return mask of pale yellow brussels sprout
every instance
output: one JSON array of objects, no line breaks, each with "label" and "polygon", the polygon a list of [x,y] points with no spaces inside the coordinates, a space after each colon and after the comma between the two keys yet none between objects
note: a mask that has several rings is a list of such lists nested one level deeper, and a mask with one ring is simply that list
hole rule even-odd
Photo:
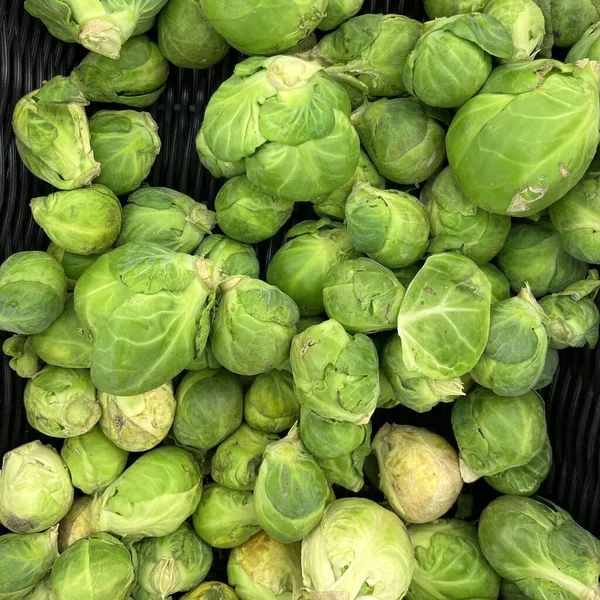
[{"label": "pale yellow brussels sprout", "polygon": [[91,519],[91,510],[92,498],[88,496],[76,497],[70,509],[60,522],[58,526],[58,549],[61,554],[70,546],[80,539],[87,538],[92,534]]}]

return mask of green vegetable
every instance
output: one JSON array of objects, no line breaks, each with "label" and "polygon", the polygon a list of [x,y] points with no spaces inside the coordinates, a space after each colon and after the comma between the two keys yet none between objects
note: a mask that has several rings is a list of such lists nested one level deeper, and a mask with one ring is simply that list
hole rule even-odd
[{"label": "green vegetable", "polygon": [[56,259],[62,266],[67,279],[67,286],[68,290],[72,291],[81,275],[98,259],[102,254],[85,256],[68,252],[51,242],[48,246],[46,252]]},{"label": "green vegetable", "polygon": [[231,588],[225,584],[218,582],[204,582],[198,587],[184,595],[180,600],[239,600],[239,598]]},{"label": "green vegetable", "polygon": [[195,254],[207,259],[211,261],[216,268],[222,270],[225,274],[230,276],[237,275],[243,275],[254,278],[258,278],[260,270],[260,266],[254,250],[251,246],[237,241],[220,234],[215,234],[205,238],[197,249]]},{"label": "green vegetable", "polygon": [[370,436],[370,427],[369,425],[368,434],[364,439],[362,444],[350,454],[346,454],[333,458],[314,458],[323,472],[328,483],[340,486],[354,492],[358,492],[363,488],[364,484],[363,468],[365,460],[371,453]]},{"label": "green vegetable", "polygon": [[510,284],[504,273],[493,264],[487,263],[479,266],[480,269],[489,281],[491,286],[491,303],[493,304],[508,299],[511,294]]},{"label": "green vegetable", "polygon": [[201,163],[215,178],[230,178],[235,176],[244,174],[246,170],[245,159],[234,161],[226,161],[218,159],[212,152],[206,142],[203,129],[202,127],[198,133],[196,139],[196,149]]},{"label": "green vegetable", "polygon": [[565,62],[570,63],[574,63],[580,60],[587,58],[591,60],[598,60],[600,57],[600,46],[598,42],[600,35],[600,25],[596,23],[588,28],[583,34],[581,38],[575,43],[566,56]]},{"label": "green vegetable", "polygon": [[51,582],[51,578],[49,574],[39,583],[27,598],[27,600],[57,600],[55,595],[52,589]]},{"label": "green vegetable", "polygon": [[88,496],[82,496],[74,499],[72,506],[60,522],[58,527],[58,549],[61,554],[70,546],[80,539],[87,538],[92,534],[91,523],[91,508],[92,498]]},{"label": "green vegetable", "polygon": [[490,0],[424,0],[424,6],[427,16],[431,19],[442,17],[450,17],[459,14],[463,14],[473,12],[481,12]]},{"label": "green vegetable", "polygon": [[329,0],[327,4],[327,8],[325,16],[319,23],[318,28],[322,31],[329,31],[338,28],[340,25],[353,16],[360,10],[363,4],[363,0]]},{"label": "green vegetable", "polygon": [[5,355],[10,358],[9,365],[21,378],[32,378],[40,369],[40,359],[33,345],[32,336],[14,335],[5,340],[2,346],[2,350]]}]

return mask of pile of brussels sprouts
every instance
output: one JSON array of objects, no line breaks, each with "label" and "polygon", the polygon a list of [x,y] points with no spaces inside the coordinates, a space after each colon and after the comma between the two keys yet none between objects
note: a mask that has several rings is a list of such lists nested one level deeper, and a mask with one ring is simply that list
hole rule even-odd
[{"label": "pile of brussels sprouts", "polygon": [[[186,591],[185,600],[490,600],[599,599],[600,543],[561,508],[534,495],[551,469],[552,454],[540,390],[552,382],[561,349],[597,345],[599,328],[600,200],[599,139],[600,7],[595,0],[424,0],[427,24],[400,15],[362,14],[359,0],[25,0],[25,8],[61,40],[79,43],[92,51],[72,73],[56,76],[17,102],[13,123],[18,151],[27,168],[57,191],[30,201],[33,217],[51,241],[47,251],[18,252],[0,265],[0,329],[11,333],[2,346],[14,371],[28,380],[23,399],[29,425],[55,443],[29,442],[5,454],[0,473],[0,523],[11,532],[0,536],[0,600],[166,600]],[[160,149],[159,129],[147,111],[165,89],[170,64],[198,70],[223,60],[231,46],[247,55],[208,101],[197,141],[199,160],[223,184],[211,209],[180,191],[144,185]],[[453,441],[423,428],[391,422],[372,432],[372,414],[399,405],[423,414],[440,403],[452,403]],[[501,494],[473,522],[464,485],[481,479]],[[254,246],[284,229],[285,240],[261,274]],[[227,582],[206,581],[214,556],[227,562]],[[315,217],[286,227],[298,202],[314,210]],[[105,109],[86,116],[89,102],[119,103],[125,110]],[[156,20],[158,44],[146,36]],[[371,499],[363,497],[367,472]]]}]

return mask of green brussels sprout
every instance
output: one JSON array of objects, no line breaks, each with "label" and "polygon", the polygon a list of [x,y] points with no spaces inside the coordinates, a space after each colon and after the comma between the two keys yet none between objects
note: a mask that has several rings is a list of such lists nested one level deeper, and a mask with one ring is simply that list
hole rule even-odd
[{"label": "green brussels sprout", "polygon": [[409,525],[408,531],[415,553],[415,569],[406,600],[428,600],[434,597],[442,597],[449,600],[468,600],[473,598],[495,600],[499,597],[500,578],[490,566],[483,555],[479,546],[477,535],[477,528],[473,525],[457,519],[443,519],[433,523],[413,525]]},{"label": "green brussels sprout", "polygon": [[320,22],[317,27],[320,31],[330,31],[336,29],[346,21],[355,15],[362,7],[364,0],[329,0],[327,4],[325,16]]},{"label": "green brussels sprout", "polygon": [[565,252],[561,243],[561,236],[549,221],[543,220],[537,223],[520,222],[513,224],[506,242],[497,256],[497,265],[507,278],[513,291],[517,292],[527,283],[536,298],[550,293],[563,291],[567,286],[585,278],[588,268],[587,264],[576,259]]},{"label": "green brussels sprout", "polygon": [[193,590],[184,595],[180,600],[239,600],[238,596],[235,593],[229,586],[223,583],[222,582],[211,582],[205,582]]},{"label": "green brussels sprout", "polygon": [[215,178],[229,178],[244,174],[246,170],[245,159],[233,161],[226,161],[218,159],[212,152],[206,141],[203,128],[201,128],[198,133],[196,139],[196,148],[200,162]]},{"label": "green brussels sprout", "polygon": [[302,567],[304,586],[314,598],[338,597],[353,600],[367,597],[377,600],[403,598],[408,590],[414,567],[413,552],[407,532],[401,520],[392,512],[365,498],[343,498],[330,504],[321,523],[302,543]]},{"label": "green brussels sprout", "polygon": [[377,458],[380,474],[380,487],[395,512],[405,521],[411,523],[427,523],[440,517],[448,511],[457,500],[463,485],[456,451],[444,438],[426,429],[405,425],[386,424],[379,429],[372,443],[372,448]]},{"label": "green brussels sprout", "polygon": [[67,513],[73,501],[74,492],[67,468],[54,448],[47,446],[36,440],[13,449],[4,455],[0,472],[0,523],[10,530],[17,533],[34,533],[43,531],[57,524]]},{"label": "green brussels sprout", "polygon": [[169,72],[169,63],[154,42],[143,34],[132,38],[125,42],[121,49],[120,56],[117,60],[94,52],[89,53],[71,75],[71,79],[81,90],[89,101],[96,102],[116,103],[139,108],[148,107],[154,104],[164,91]]},{"label": "green brussels sprout", "polygon": [[425,208],[412,195],[396,190],[379,190],[365,183],[355,186],[346,203],[346,223],[350,240],[356,251],[366,253],[369,257],[390,268],[398,268],[408,266],[421,258],[427,247],[429,235],[429,222]]},{"label": "green brussels sprout", "polygon": [[95,159],[91,145],[89,125],[84,107],[88,102],[76,86],[63,77],[56,77],[43,85],[41,89],[33,91],[22,98],[15,107],[12,120],[17,149],[21,158],[29,170],[37,177],[62,190],[71,190],[88,185],[100,174],[100,165]]},{"label": "green brussels sprout", "polygon": [[310,327],[295,337],[292,343],[290,357],[297,399],[303,408],[311,410],[324,419],[343,421],[359,424],[367,424],[376,407],[379,394],[379,377],[378,358],[374,343],[366,336],[362,334],[349,335],[338,321],[331,319],[320,324]]},{"label": "green brussels sprout", "polygon": [[236,275],[242,275],[258,279],[260,271],[260,266],[255,252],[252,246],[237,241],[220,234],[215,234],[205,238],[197,249],[195,254],[207,259],[211,261],[215,267],[227,275],[231,276]]},{"label": "green brussels sprout", "polygon": [[[317,63],[290,56],[279,56],[268,58],[250,58],[236,65],[233,76],[222,84],[213,95],[207,105],[202,128],[206,145],[218,160],[235,163],[245,158],[247,178],[264,192],[281,199],[293,201],[308,201],[331,192],[347,182],[355,172],[358,164],[360,144],[357,133],[349,122],[350,100],[344,88],[323,71]],[[243,31],[250,31],[247,1],[244,0]],[[233,24],[236,20],[228,9],[226,18]],[[272,4],[273,0],[261,3],[261,10]],[[273,11],[269,11],[269,22],[275,23]],[[316,0],[293,0],[312,4]],[[265,30],[259,29],[259,34],[264,40]],[[226,4],[219,0],[218,4],[224,8]],[[203,4],[215,0],[202,0]]]},{"label": "green brussels sprout", "polygon": [[116,242],[116,247],[127,243],[152,242],[177,252],[192,253],[204,238],[216,225],[215,213],[185,194],[166,188],[143,187],[130,195],[123,210],[123,221],[120,234]]},{"label": "green brussels sprout", "polygon": [[545,388],[553,382],[555,374],[559,365],[559,355],[558,351],[550,346],[548,348],[544,365],[541,376],[533,388],[535,390],[539,390]]},{"label": "green brussels sprout", "polygon": [[187,373],[177,388],[177,407],[173,424],[173,435],[179,443],[196,449],[203,453],[218,445],[236,430],[242,424],[243,410],[243,389],[239,379],[224,369],[214,370],[210,369],[201,371]]},{"label": "green brussels sprout", "polygon": [[81,435],[91,430],[101,417],[101,408],[96,399],[96,390],[92,383],[89,369],[68,369],[52,366],[46,366],[27,383],[24,393],[24,403],[28,422],[35,429],[51,437],[66,438]]},{"label": "green brussels sprout", "polygon": [[570,63],[574,63],[587,58],[596,61],[600,58],[600,45],[598,42],[600,38],[600,24],[596,23],[588,28],[583,34],[581,38],[571,48],[566,57],[565,62]]},{"label": "green brussels sprout", "polygon": [[459,188],[451,168],[449,166],[427,183],[420,194],[420,201],[426,206],[431,227],[431,234],[427,251],[431,254],[447,251],[455,251],[466,256],[479,265],[486,263],[493,259],[503,246],[509,233],[511,222],[510,217],[490,213],[470,203]]},{"label": "green brussels sprout", "polygon": [[482,12],[489,0],[424,0],[424,8],[427,15],[430,19],[435,19],[441,17],[451,17],[458,14],[464,14],[474,12]]},{"label": "green brussels sprout", "polygon": [[263,530],[277,541],[288,544],[302,540],[320,521],[323,516],[329,494],[329,487],[325,476],[315,460],[301,442],[298,427],[294,425],[286,437],[267,446],[259,470],[254,492],[254,503],[258,521]]},{"label": "green brussels sprout", "polygon": [[121,206],[116,196],[106,186],[93,184],[89,187],[76,190],[55,192],[46,197],[34,198],[30,204],[34,220],[55,244],[69,252],[81,255],[89,255],[100,254],[108,250],[114,243],[121,229]]},{"label": "green brussels sprout", "polygon": [[449,380],[465,375],[477,364],[487,344],[489,332],[491,296],[491,286],[487,278],[470,259],[455,253],[443,253],[430,256],[409,285],[399,313],[398,332],[402,342],[402,354],[405,366],[410,370],[435,379]]},{"label": "green brussels sprout", "polygon": [[464,480],[469,483],[483,476],[495,475],[510,468],[524,465],[531,461],[542,449],[547,439],[544,402],[536,392],[530,391],[519,396],[509,397],[502,397],[485,388],[480,388],[455,402],[452,413],[452,426],[459,450],[461,472]]},{"label": "green brussels sprout", "polygon": [[[288,358],[292,339],[296,332],[295,326],[299,318],[299,311],[292,298],[274,286],[259,280],[243,276],[233,276],[223,281],[220,285],[221,296],[218,301],[215,315],[211,328],[211,346],[217,360],[230,371],[242,375],[254,375],[266,372],[280,365]],[[267,338],[269,343],[265,344]]]},{"label": "green brussels sprout", "polygon": [[357,257],[358,253],[352,247],[345,227],[326,218],[316,221],[304,221],[291,228],[286,235],[287,240],[273,257],[268,266],[266,278],[269,283],[278,287],[292,298],[296,303],[302,316],[315,316],[324,312],[323,293],[324,281],[331,268],[343,260]]},{"label": "green brussels sprout", "polygon": [[58,556],[57,539],[57,528],[53,527],[42,533],[22,534],[6,534],[0,536],[0,571],[3,575],[0,579],[0,599],[5,600],[16,600],[34,597],[28,595],[42,580],[49,571]]},{"label": "green brussels sprout", "polygon": [[381,358],[381,366],[392,389],[393,401],[389,407],[400,404],[420,413],[428,411],[441,402],[452,402],[458,397],[464,395],[463,383],[459,377],[448,380],[437,379],[423,375],[415,370],[407,369],[403,356],[402,342],[400,337],[392,335],[384,347]]},{"label": "green brussels sprout", "polygon": [[[479,94],[460,109],[452,121],[446,139],[448,159],[460,187],[469,201],[493,213],[522,217],[536,215],[566,194],[582,177],[593,159],[599,141],[598,124],[600,113],[598,101],[598,80],[591,65],[567,65],[551,60],[537,60],[529,62],[511,63],[495,69]],[[530,144],[523,144],[524,139],[535,140]]]},{"label": "green brussels sprout", "polygon": [[284,544],[277,541],[264,532],[259,532],[252,537],[244,544],[234,549],[230,554],[227,566],[227,575],[229,583],[233,586],[240,600],[293,600],[299,596],[302,585],[301,558],[301,544]]},{"label": "green brussels sprout", "polygon": [[165,536],[175,531],[196,509],[202,493],[202,478],[199,466],[189,453],[175,446],[164,446],[145,453],[121,474],[102,494],[95,497],[92,506],[92,527],[94,531],[109,531],[117,535],[136,538]]},{"label": "green brussels sprout", "polygon": [[249,425],[259,430],[270,433],[278,433],[288,429],[297,421],[300,415],[300,407],[295,395],[292,376],[289,372],[280,370],[273,370],[267,373],[259,375],[251,384],[245,395],[244,402],[244,418]]},{"label": "green brussels sprout", "polygon": [[27,251],[14,253],[0,265],[0,329],[14,333],[27,335],[40,333],[47,329],[63,311],[67,295],[67,290],[65,274],[59,262],[45,252]]},{"label": "green brussels sprout", "polygon": [[179,374],[193,358],[197,358],[204,351],[217,287],[217,273],[209,261],[173,251],[155,244],[141,242],[122,246],[99,258],[79,279],[75,292],[75,310],[84,330],[90,333],[93,340],[91,375],[95,385],[100,391],[117,395],[136,395],[155,389]]},{"label": "green brussels sprout", "polygon": [[132,396],[119,396],[102,392],[98,392],[98,400],[102,408],[102,415],[99,422],[101,429],[108,439],[121,449],[132,452],[143,452],[151,449],[158,445],[167,435],[175,418],[176,406],[172,383],[168,382],[157,388],[144,393]]},{"label": "green brussels sprout", "polygon": [[493,264],[489,263],[478,266],[490,283],[491,287],[491,302],[492,304],[506,300],[511,296],[511,289],[509,281],[501,270]]},{"label": "green brussels sprout", "polygon": [[263,241],[274,236],[290,217],[294,206],[293,202],[276,198],[264,192],[249,181],[246,175],[241,175],[227,181],[217,195],[215,202],[216,217],[220,228],[227,235],[236,240],[247,243],[255,243]]},{"label": "green brussels sprout", "polygon": [[570,255],[580,261],[596,264],[600,264],[600,201],[600,177],[594,176],[585,178],[561,199],[550,207],[550,220],[559,233],[563,249]]},{"label": "green brussels sprout", "polygon": [[83,496],[74,499],[73,503],[70,509],[60,522],[58,528],[58,551],[62,554],[70,546],[80,539],[87,538],[92,534],[91,523],[91,510],[92,498],[88,496]]},{"label": "green brussels sprout", "polygon": [[44,579],[42,579],[32,592],[27,596],[27,600],[58,600],[52,588],[51,581],[51,576],[47,575]]},{"label": "green brussels sprout", "polygon": [[125,600],[135,583],[135,571],[136,563],[135,552],[129,549],[113,536],[102,533],[96,533],[88,538],[79,540],[62,553],[52,567],[51,580],[53,591],[60,600],[81,600],[82,597],[117,600]]},{"label": "green brussels sprout", "polygon": [[68,290],[72,291],[81,275],[101,256],[101,254],[84,256],[68,252],[62,248],[51,242],[47,248],[46,252],[56,259],[62,266],[67,280],[67,286]]},{"label": "green brussels sprout", "polygon": [[10,358],[9,365],[21,378],[32,378],[40,369],[40,359],[35,349],[31,336],[18,335],[14,335],[4,341],[2,346],[2,350],[5,355]]}]

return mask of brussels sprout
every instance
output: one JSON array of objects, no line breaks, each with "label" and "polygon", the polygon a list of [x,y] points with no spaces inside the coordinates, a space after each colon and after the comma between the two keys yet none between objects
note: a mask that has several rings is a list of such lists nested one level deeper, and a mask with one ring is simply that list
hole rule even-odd
[{"label": "brussels sprout", "polygon": [[394,510],[405,521],[411,523],[427,523],[442,516],[450,509],[457,499],[462,489],[463,483],[461,476],[458,457],[453,447],[442,437],[425,429],[406,425],[385,424],[378,432],[373,440],[372,447],[378,462],[380,474],[380,486],[386,498]]},{"label": "brussels sprout", "polygon": [[479,265],[490,261],[500,250],[505,242],[510,230],[511,221],[509,217],[490,213],[477,207],[469,202],[460,189],[450,167],[448,167],[426,184],[420,196],[421,202],[426,206],[431,227],[431,234],[427,251],[432,254],[447,251],[455,251],[466,256]]},{"label": "brussels sprout", "polygon": [[469,483],[485,475],[495,475],[510,468],[524,465],[532,460],[542,449],[547,439],[544,402],[536,392],[530,391],[519,396],[509,397],[498,396],[488,389],[480,388],[455,402],[452,413],[452,424],[454,433],[460,452],[460,465],[463,479]]},{"label": "brussels sprout", "polygon": [[254,492],[254,504],[259,524],[272,537],[278,541],[287,544],[302,540],[320,521],[323,515],[329,494],[329,487],[323,472],[304,446],[300,438],[298,428],[294,426],[285,438],[269,445],[265,450],[263,462],[260,466]]},{"label": "brussels sprout", "polygon": [[[233,276],[222,282],[220,286],[221,294],[211,328],[211,346],[217,360],[230,371],[242,375],[254,375],[266,372],[280,365],[288,358],[291,343],[299,316],[298,308],[292,299],[278,288],[262,281],[243,276]],[[269,343],[265,344],[267,338]]]},{"label": "brussels sprout", "polygon": [[58,555],[57,542],[57,528],[53,527],[42,533],[22,534],[6,534],[0,536],[0,571],[3,575],[0,579],[0,599],[5,600],[16,600],[33,597],[28,595],[49,571]]},{"label": "brussels sprout", "polygon": [[260,266],[255,252],[252,246],[237,241],[220,234],[216,234],[205,238],[197,249],[195,254],[207,259],[211,261],[215,267],[230,276],[237,275],[243,275],[254,278],[258,278],[260,270]]},{"label": "brussels sprout", "polygon": [[412,581],[407,596],[407,600],[428,600],[433,597],[442,597],[449,600],[468,600],[472,598],[494,600],[498,598],[500,578],[490,566],[484,557],[479,546],[477,535],[477,529],[474,525],[455,519],[449,519],[427,524],[409,525],[408,531],[415,553],[415,568]]},{"label": "brussels sprout", "polygon": [[218,582],[204,582],[198,587],[184,595],[180,600],[239,600],[238,596],[235,593],[228,585]]},{"label": "brussels sprout", "polygon": [[234,161],[226,161],[218,159],[212,152],[206,142],[203,129],[202,127],[198,133],[196,139],[196,148],[200,162],[215,178],[229,178],[244,174],[246,170],[245,159]]},{"label": "brussels sprout", "polygon": [[92,534],[91,523],[91,508],[92,498],[87,496],[83,496],[74,499],[73,503],[70,509],[60,522],[58,528],[58,549],[61,554],[70,546],[80,539],[87,538]]},{"label": "brussels sprout", "polygon": [[508,299],[511,294],[510,284],[503,272],[494,265],[490,263],[479,265],[480,269],[489,281],[491,286],[491,303],[493,304]]},{"label": "brussels sprout", "polygon": [[533,389],[538,390],[542,389],[548,386],[553,382],[555,374],[559,365],[559,354],[557,350],[549,346],[547,352],[543,370],[539,379],[536,383]]},{"label": "brussels sprout", "polygon": [[441,17],[450,17],[459,14],[463,14],[473,12],[481,12],[489,0],[424,0],[424,6],[427,16],[431,19],[435,19]]},{"label": "brussels sprout", "polygon": [[202,480],[199,466],[188,452],[173,446],[165,446],[150,451],[140,457],[100,495],[95,497],[92,506],[92,523],[94,531],[109,531],[120,536],[129,536],[135,538],[164,536],[174,532],[196,509],[202,493]]},{"label": "brussels sprout", "polygon": [[187,373],[177,388],[177,408],[173,425],[173,433],[179,443],[205,452],[219,444],[239,427],[242,422],[243,410],[243,391],[241,383],[237,377],[223,369],[193,372]]},{"label": "brussels sprout", "polygon": [[123,222],[120,234],[116,242],[117,246],[132,242],[153,242],[177,252],[190,253],[194,251],[203,239],[216,225],[215,213],[207,209],[205,205],[194,201],[191,197],[171,189],[165,188],[143,187],[130,195],[123,210]]},{"label": "brussels sprout", "polygon": [[72,291],[81,275],[98,259],[101,254],[84,256],[68,252],[51,242],[47,248],[46,252],[56,259],[62,265],[67,281],[67,288]]},{"label": "brussels sprout", "polygon": [[69,190],[88,185],[100,174],[100,164],[95,160],[90,141],[90,131],[84,107],[88,102],[80,91],[64,77],[56,77],[43,85],[41,89],[34,91],[20,99],[14,110],[12,122],[19,154],[26,166],[33,174],[61,190]]},{"label": "brussels sprout", "polygon": [[48,328],[51,324],[63,311],[67,295],[67,290],[65,274],[57,260],[43,252],[27,251],[13,254],[0,265],[0,330],[26,335],[40,333]]},{"label": "brussels sprout", "polygon": [[3,353],[10,358],[9,365],[21,378],[32,378],[40,369],[40,359],[33,344],[31,336],[18,335],[14,335],[4,341],[2,348]]},{"label": "brussels sprout", "polygon": [[90,598],[111,598],[111,600],[125,600],[135,582],[135,552],[127,549],[121,542],[111,535],[101,533],[79,540],[62,553],[52,567],[51,581],[53,590],[60,600],[81,600],[82,596]]},{"label": "brussels sprout", "polygon": [[142,35],[130,39],[122,46],[120,56],[117,60],[93,52],[89,53],[71,75],[71,79],[81,90],[89,101],[98,102],[116,103],[139,108],[152,106],[164,91],[169,72],[169,64],[157,45],[146,36]]},{"label": "brussels sprout", "polygon": [[262,191],[257,187],[244,175],[240,175],[226,182],[217,195],[215,202],[216,217],[220,228],[227,235],[236,240],[247,243],[257,243],[274,236],[277,232],[291,216],[294,205],[292,201],[278,199]]},{"label": "brussels sprout", "polygon": [[600,44],[598,43],[600,38],[600,24],[596,23],[587,28],[580,40],[575,43],[566,56],[565,62],[570,63],[575,63],[580,60],[588,58],[591,60],[597,61],[600,57]]},{"label": "brussels sprout", "polygon": [[399,313],[398,332],[403,342],[402,353],[405,366],[410,370],[435,379],[449,380],[466,374],[476,365],[484,350],[488,340],[490,319],[491,286],[487,278],[470,259],[454,253],[444,253],[430,256],[409,285]]},{"label": "brussels sprout", "polygon": [[204,351],[216,291],[217,275],[212,264],[208,261],[166,249],[154,244],[141,242],[137,244],[126,244],[99,258],[80,278],[75,289],[75,309],[84,329],[90,333],[94,341],[92,353],[92,379],[99,390],[116,395],[136,395],[155,389],[179,374],[193,358],[197,358]]},{"label": "brussels sprout", "polygon": [[[593,159],[599,141],[598,124],[600,113],[598,101],[598,80],[590,65],[567,65],[551,60],[507,64],[494,70],[479,95],[471,100],[458,111],[450,126],[446,140],[449,163],[460,187],[469,201],[493,213],[522,217],[536,215],[566,194],[582,177]],[[535,140],[530,144],[523,144],[524,139]]]},{"label": "brussels sprout", "polygon": [[452,402],[458,397],[464,395],[463,384],[459,377],[448,380],[436,379],[421,374],[417,371],[406,368],[403,356],[402,342],[400,337],[392,335],[384,347],[381,359],[383,370],[392,388],[394,401],[387,408],[399,403],[417,412],[427,412],[441,402]]},{"label": "brussels sprout", "polygon": [[51,581],[51,576],[47,575],[44,579],[42,579],[32,592],[27,596],[27,600],[58,600],[52,588]]},{"label": "brussels sprout", "polygon": [[352,247],[345,227],[326,218],[315,221],[304,221],[291,228],[286,235],[287,242],[279,249],[270,262],[267,271],[267,282],[276,286],[289,295],[297,304],[301,315],[306,316],[318,315],[324,311],[323,294],[324,281],[331,268],[343,260],[357,257],[357,253]]},{"label": "brussels sprout", "polygon": [[[263,191],[278,198],[294,201],[308,201],[331,192],[347,182],[355,172],[358,164],[360,146],[358,137],[348,118],[351,109],[348,95],[343,87],[326,74],[318,64],[288,55],[268,58],[250,58],[236,65],[233,76],[222,84],[208,102],[202,127],[206,145],[218,160],[229,162],[237,162],[246,159],[246,172],[249,180]],[[249,30],[247,1],[244,0],[244,31]],[[273,0],[261,3],[261,10],[273,4]],[[228,20],[232,23],[236,21],[228,10]],[[270,10],[269,22],[275,23],[274,16]],[[265,34],[265,29],[259,29],[261,40]],[[224,8],[228,4],[218,0],[218,4]],[[316,0],[293,0],[312,3]],[[214,0],[202,0],[203,5]]]},{"label": "brussels sprout", "polygon": [[367,424],[376,407],[379,394],[379,379],[378,358],[374,343],[364,334],[349,335],[338,321],[331,319],[318,325],[310,327],[295,337],[292,343],[290,358],[297,398],[303,408],[311,410],[322,418],[361,424]]},{"label": "brussels sprout", "polygon": [[579,260],[595,264],[600,264],[600,216],[600,177],[594,176],[585,178],[561,199],[550,207],[550,219],[559,233],[563,249],[570,255]]},{"label": "brussels sprout", "polygon": [[575,523],[568,513],[547,500],[540,501],[516,496],[503,496],[493,501],[484,509],[479,522],[479,541],[484,555],[496,572],[505,579],[515,584],[524,598],[591,598],[596,593],[600,571],[600,542],[588,532]]},{"label": "brussels sprout", "polygon": [[518,292],[527,282],[535,298],[549,293],[562,291],[569,285],[585,278],[587,273],[588,265],[571,257],[563,249],[560,235],[549,221],[545,220],[536,223],[520,222],[513,224],[506,242],[497,257],[497,264],[509,281],[513,291]]},{"label": "brussels sprout", "polygon": [[404,525],[396,515],[372,501],[362,498],[344,498],[334,502],[327,508],[322,523],[302,542],[302,570],[305,587],[313,597],[334,598],[336,594],[341,598],[356,599],[367,597],[377,600],[403,598],[408,590],[414,567],[413,551]]},{"label": "brussels sprout", "polygon": [[104,433],[117,447],[130,452],[143,452],[155,447],[166,437],[175,417],[176,406],[172,384],[168,382],[153,390],[133,396],[118,396],[102,392],[98,393],[98,400],[102,408],[102,415],[99,423]]},{"label": "brussels sprout", "polygon": [[37,441],[33,441],[20,446],[4,455],[0,472],[0,523],[10,530],[17,533],[33,533],[43,531],[55,525],[66,515],[73,501],[74,492],[67,469],[56,450]]}]

